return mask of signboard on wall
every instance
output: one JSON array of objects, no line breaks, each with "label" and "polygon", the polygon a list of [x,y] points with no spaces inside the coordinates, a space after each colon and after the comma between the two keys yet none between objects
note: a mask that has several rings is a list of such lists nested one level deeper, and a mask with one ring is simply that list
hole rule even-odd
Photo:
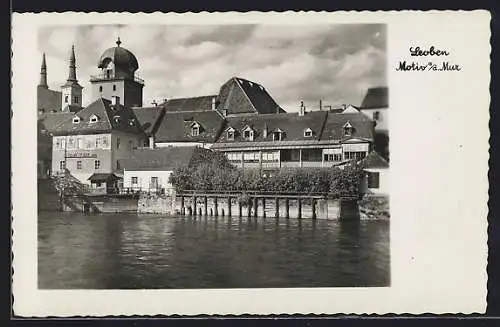
[{"label": "signboard on wall", "polygon": [[97,154],[88,152],[76,152],[74,153],[70,153],[66,155],[66,158],[97,158]]}]

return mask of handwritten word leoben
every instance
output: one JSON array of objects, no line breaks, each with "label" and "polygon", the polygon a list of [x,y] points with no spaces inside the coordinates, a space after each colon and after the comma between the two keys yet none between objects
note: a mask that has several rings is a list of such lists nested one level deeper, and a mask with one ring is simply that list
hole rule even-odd
[{"label": "handwritten word leoben", "polygon": [[432,46],[427,50],[419,48],[418,46],[414,48],[412,47],[409,49],[411,56],[447,56],[451,53],[445,50],[439,50]]}]

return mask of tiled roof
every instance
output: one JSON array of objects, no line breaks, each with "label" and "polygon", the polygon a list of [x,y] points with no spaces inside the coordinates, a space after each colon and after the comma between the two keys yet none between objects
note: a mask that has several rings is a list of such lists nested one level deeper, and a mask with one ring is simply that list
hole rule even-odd
[{"label": "tiled roof", "polygon": [[[357,113],[329,113],[326,120],[321,138],[321,140],[329,140],[344,141],[350,138],[358,138],[372,140],[373,138],[373,121],[365,115],[359,112]],[[353,127],[352,135],[349,137],[344,136],[344,126],[348,121]]]},{"label": "tiled roof", "polygon": [[216,95],[210,95],[206,96],[202,96],[186,98],[180,98],[170,99],[166,101],[166,102],[162,104],[165,108],[167,112],[193,111],[208,111],[212,110],[212,99],[216,98]]},{"label": "tiled roof", "polygon": [[61,111],[62,95],[61,91],[56,91],[48,89],[41,87],[37,87],[37,109],[38,111],[42,110],[46,113],[54,111]]},{"label": "tiled roof", "polygon": [[239,77],[233,77],[221,86],[217,101],[219,110],[227,109],[229,114],[246,113],[259,113],[263,114],[270,113],[284,112],[262,85]]},{"label": "tiled roof", "polygon": [[112,173],[93,173],[88,179],[88,180],[93,181],[102,181],[115,180],[119,178],[114,174]]},{"label": "tiled roof", "polygon": [[158,106],[154,107],[148,107],[138,108],[132,109],[139,123],[146,134],[150,135],[155,134],[158,128],[165,113],[165,108],[162,106]]},{"label": "tiled roof", "polygon": [[154,148],[156,149],[144,148],[136,149],[132,151],[130,159],[124,161],[123,163],[125,170],[171,170],[184,165],[189,165],[191,161],[196,154],[197,151],[210,151],[196,147],[165,147],[163,148]]},{"label": "tiled roof", "polygon": [[[55,127],[53,133],[57,135],[95,133],[100,133],[109,132],[113,130],[129,133],[139,134],[143,132],[132,109],[125,107],[121,105],[116,108],[111,105],[111,101],[101,98],[95,101],[88,106],[73,115],[72,117],[77,116],[80,118],[80,123],[73,123],[73,118],[64,121]],[[98,116],[98,121],[91,123],[89,118],[94,115]]]},{"label": "tiled roof", "polygon": [[372,151],[359,163],[365,168],[388,168],[389,166],[388,162],[383,158],[382,159],[381,155],[374,151]]},{"label": "tiled roof", "polygon": [[[180,112],[169,112],[167,111],[156,133],[156,142],[202,142],[213,143],[217,138],[223,126],[224,118],[216,111],[202,111]],[[191,136],[191,126],[195,121],[201,126],[200,131],[198,136]]]},{"label": "tiled roof", "polygon": [[367,93],[361,104],[361,109],[378,108],[388,108],[388,87],[378,87],[376,88],[372,88],[368,89]]},{"label": "tiled roof", "polygon": [[63,109],[62,111],[65,112],[70,112],[75,113],[83,109],[83,107],[78,105],[66,105]]},{"label": "tiled roof", "polygon": [[[236,143],[243,142],[258,142],[273,141],[273,132],[280,130],[283,132],[282,136],[283,141],[312,140],[318,140],[322,132],[324,122],[327,115],[326,111],[307,112],[304,116],[300,116],[296,113],[266,114],[239,115],[229,116],[226,118],[227,122],[225,126],[224,131],[231,127],[235,130],[234,140],[228,140],[227,133],[221,133],[218,142]],[[254,131],[254,141],[248,141],[243,138],[243,129],[247,126],[251,127]],[[308,128],[312,130],[312,136],[304,136],[304,131]],[[267,129],[267,135],[263,132]]]},{"label": "tiled roof", "polygon": [[74,115],[73,113],[69,112],[58,112],[54,113],[47,113],[40,115],[39,116],[39,120],[42,125],[43,129],[44,129],[48,132],[52,133],[56,131],[57,130],[57,126],[61,125],[62,123],[66,121],[71,120]]}]

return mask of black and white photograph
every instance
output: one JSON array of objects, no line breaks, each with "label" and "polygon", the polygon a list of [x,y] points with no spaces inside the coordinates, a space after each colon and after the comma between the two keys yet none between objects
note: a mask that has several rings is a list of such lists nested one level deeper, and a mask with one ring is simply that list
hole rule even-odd
[{"label": "black and white photograph", "polygon": [[21,317],[59,317],[326,314],[366,314],[478,313],[486,311],[488,205],[490,18],[488,12],[379,12],[189,13],[25,13],[12,17],[12,267],[13,311]]},{"label": "black and white photograph", "polygon": [[306,287],[390,287],[389,190],[389,109],[386,70],[386,24],[334,24],[313,26],[244,25],[143,25],[139,26],[107,25],[45,26],[38,31],[38,46],[40,70],[32,75],[40,80],[37,89],[38,141],[38,287],[44,289],[275,288]]}]

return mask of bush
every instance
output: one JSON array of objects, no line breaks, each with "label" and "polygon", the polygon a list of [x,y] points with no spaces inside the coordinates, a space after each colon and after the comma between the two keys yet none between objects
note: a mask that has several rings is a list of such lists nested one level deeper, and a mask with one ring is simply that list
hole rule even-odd
[{"label": "bush", "polygon": [[363,172],[362,168],[355,164],[347,165],[344,169],[333,168],[300,169],[280,170],[269,174],[263,174],[258,170],[238,170],[228,162],[224,154],[214,152],[213,156],[207,155],[201,156],[189,165],[174,170],[170,177],[170,182],[179,190],[195,189],[202,191],[241,191],[305,193],[325,194],[329,193],[335,197],[356,197],[360,195],[359,188]]}]

